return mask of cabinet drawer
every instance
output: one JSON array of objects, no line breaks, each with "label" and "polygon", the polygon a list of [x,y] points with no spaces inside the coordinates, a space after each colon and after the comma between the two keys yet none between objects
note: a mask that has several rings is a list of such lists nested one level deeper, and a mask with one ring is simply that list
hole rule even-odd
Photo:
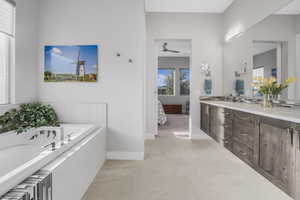
[{"label": "cabinet drawer", "polygon": [[223,113],[225,121],[232,121],[233,117],[233,112],[231,110],[225,109],[224,109]]},{"label": "cabinet drawer", "polygon": [[236,120],[243,121],[253,125],[256,124],[257,118],[258,117],[252,114],[238,111],[234,111],[233,114],[233,119]]},{"label": "cabinet drawer", "polygon": [[255,128],[256,127],[251,124],[248,123],[248,122],[237,120],[234,125],[233,130],[233,135],[237,141],[238,140],[241,144],[242,143],[250,147],[251,148],[253,148],[254,140]]},{"label": "cabinet drawer", "polygon": [[233,138],[232,145],[232,152],[238,157],[245,162],[251,166],[255,165],[254,164],[254,155],[253,157],[254,152],[253,149],[252,149],[245,145],[234,139]]}]

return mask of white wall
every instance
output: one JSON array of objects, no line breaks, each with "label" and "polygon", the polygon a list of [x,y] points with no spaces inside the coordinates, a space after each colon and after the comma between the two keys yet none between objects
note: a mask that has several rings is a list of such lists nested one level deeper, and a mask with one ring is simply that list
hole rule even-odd
[{"label": "white wall", "polygon": [[265,18],[269,16],[288,4],[294,0],[235,0],[232,4],[224,13],[224,27],[225,39],[228,39],[237,34],[241,32],[245,32],[251,27]]},{"label": "white wall", "polygon": [[300,99],[300,14],[296,16],[296,75],[298,78],[296,80],[296,86],[297,84],[296,93],[296,98],[299,99]]},{"label": "white wall", "polygon": [[191,71],[191,94],[190,99],[191,105],[191,136],[195,138],[200,136],[200,115],[199,96],[204,95],[203,83],[205,78],[203,74],[200,73],[200,65],[203,61],[209,63],[212,69],[213,91],[213,95],[222,95],[222,80],[223,76],[222,65],[222,42],[223,36],[222,27],[222,15],[214,14],[171,14],[154,13],[146,15],[147,27],[147,96],[146,94],[147,105],[146,109],[147,113],[147,128],[146,130],[148,134],[155,134],[157,130],[156,130],[155,126],[157,122],[153,113],[157,106],[154,102],[156,96],[154,93],[156,89],[156,75],[155,71],[157,67],[155,64],[155,40],[160,39],[184,39],[191,40],[192,46]]},{"label": "white wall", "polygon": [[16,17],[16,25],[15,48],[15,67],[12,71],[14,79],[12,85],[12,93],[13,99],[12,103],[22,103],[34,100],[36,100],[37,94],[37,72],[36,68],[37,64],[37,48],[38,26],[38,0],[17,0]]},{"label": "white wall", "polygon": [[[233,40],[225,44],[224,49],[224,94],[228,95],[233,92],[234,86],[234,79],[235,81],[234,71],[239,69],[246,61],[248,64],[248,73],[242,77],[245,81],[246,95],[252,95],[251,86],[252,79],[253,53],[253,41],[257,40],[260,41],[284,41],[288,42],[288,76],[295,76],[296,68],[295,70],[296,54],[296,30],[295,17],[286,15],[272,15],[261,22],[257,24],[250,29],[244,34],[240,37]],[[295,98],[295,83],[289,89],[289,98]]]},{"label": "white wall", "polygon": [[[144,113],[143,108],[144,104],[145,38],[145,22],[144,5],[143,1],[137,0],[89,0],[88,2],[84,0],[40,0],[39,39],[39,72],[38,91],[39,99],[43,101],[86,102],[103,102],[108,104],[108,141],[107,146],[109,152],[115,155],[125,155],[122,153],[129,153],[137,158],[141,158],[144,151]],[[99,81],[96,83],[43,83],[43,47],[50,44],[60,45],[69,44],[77,45],[80,44],[95,44],[99,45]],[[121,53],[121,57],[116,56],[117,51]],[[133,58],[133,63],[128,62],[129,58]]]}]

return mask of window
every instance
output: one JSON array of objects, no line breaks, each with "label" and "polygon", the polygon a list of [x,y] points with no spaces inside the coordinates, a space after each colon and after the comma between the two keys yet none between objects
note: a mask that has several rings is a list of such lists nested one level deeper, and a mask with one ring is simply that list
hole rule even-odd
[{"label": "window", "polygon": [[157,77],[158,85],[158,95],[174,95],[174,88],[175,74],[175,70],[173,69],[158,69],[158,79]]},{"label": "window", "polygon": [[180,69],[180,95],[190,95],[190,70],[188,69]]},{"label": "window", "polygon": [[[254,68],[253,71],[253,82],[254,84],[258,82],[257,78],[264,78],[264,67],[262,66],[263,67]],[[261,96],[261,95],[258,91],[259,88],[255,86],[254,85],[253,90],[254,96]]]},{"label": "window", "polygon": [[10,73],[11,58],[11,54],[12,46],[14,38],[15,14],[15,5],[13,1],[9,0],[0,0],[0,104],[8,104],[9,102],[9,93]]}]

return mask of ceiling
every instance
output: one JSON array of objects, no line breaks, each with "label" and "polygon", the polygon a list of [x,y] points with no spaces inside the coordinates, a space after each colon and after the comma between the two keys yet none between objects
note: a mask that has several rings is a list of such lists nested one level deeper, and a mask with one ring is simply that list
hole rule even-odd
[{"label": "ceiling", "polygon": [[146,12],[172,12],[191,13],[223,13],[231,4],[234,0],[145,0],[146,6]]},{"label": "ceiling", "polygon": [[291,3],[277,12],[276,13],[276,14],[291,15],[295,15],[300,14],[300,0],[293,0]]}]

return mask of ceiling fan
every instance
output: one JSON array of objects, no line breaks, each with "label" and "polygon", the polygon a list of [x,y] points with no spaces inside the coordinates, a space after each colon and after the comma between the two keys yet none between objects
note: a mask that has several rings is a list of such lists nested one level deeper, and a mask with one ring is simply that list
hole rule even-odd
[{"label": "ceiling fan", "polygon": [[166,42],[164,43],[163,44],[162,49],[163,47],[162,52],[178,53],[180,53],[180,51],[175,50],[171,50],[167,48],[168,43]]}]

